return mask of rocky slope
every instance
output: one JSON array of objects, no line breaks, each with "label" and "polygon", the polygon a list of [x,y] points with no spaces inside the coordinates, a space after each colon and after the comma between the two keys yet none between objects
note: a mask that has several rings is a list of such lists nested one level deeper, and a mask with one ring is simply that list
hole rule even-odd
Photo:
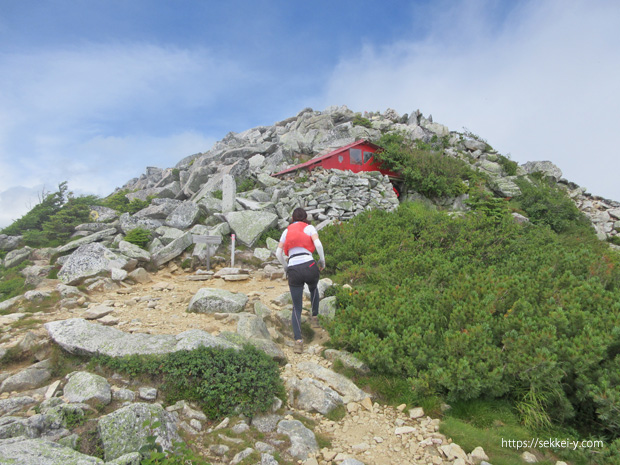
[{"label": "rocky slope", "polygon": [[[279,463],[273,458],[276,451],[288,462],[300,460],[307,464],[356,463],[376,464],[403,463],[455,464],[474,463],[485,457],[480,449],[471,456],[437,432],[439,421],[427,417],[421,409],[403,405],[398,408],[379,405],[347,379],[331,370],[334,358],[363,371],[365,366],[346,353],[323,349],[321,342],[327,339],[322,329],[318,329],[314,342],[307,345],[303,354],[294,354],[287,333],[290,329],[290,303],[286,281],[281,278],[272,279],[262,270],[221,269],[220,278],[206,274],[185,272],[173,264],[155,274],[147,275],[152,281],[84,294],[79,289],[49,280],[41,284],[39,296],[54,291],[77,296],[84,302],[77,308],[53,307],[37,313],[16,312],[1,318],[4,345],[30,351],[39,362],[29,366],[12,366],[0,376],[0,463],[40,464],[45,463],[105,463],[99,459],[80,454],[79,435],[86,436],[80,419],[88,418],[87,424],[97,424],[106,463],[138,464],[141,432],[136,417],[157,419],[164,425],[155,433],[168,448],[181,435],[213,463],[237,463],[252,453],[264,463]],[[222,335],[234,332],[250,341],[262,340],[262,347],[274,344],[268,352],[283,362],[281,372],[290,397],[286,405],[277,402],[272,413],[260,417],[227,419],[219,424],[210,424],[202,413],[187,403],[182,402],[164,409],[158,402],[158,388],[116,375],[108,379],[84,368],[58,379],[53,378],[50,357],[51,345],[58,344],[73,354],[159,352],[157,344],[170,334],[176,341],[185,341],[180,335],[199,332],[210,336],[209,342],[230,345]],[[217,313],[188,313],[193,299],[205,288],[247,297],[239,309],[214,298]],[[330,420],[325,415],[343,405],[342,418]],[[328,319],[330,298],[325,298],[320,312]],[[252,445],[239,451],[237,442],[249,440]],[[93,400],[104,406],[100,412],[92,408]],[[332,442],[320,446],[316,436]],[[330,286],[329,279],[321,283],[322,291]],[[32,327],[15,323],[33,321]]]}]

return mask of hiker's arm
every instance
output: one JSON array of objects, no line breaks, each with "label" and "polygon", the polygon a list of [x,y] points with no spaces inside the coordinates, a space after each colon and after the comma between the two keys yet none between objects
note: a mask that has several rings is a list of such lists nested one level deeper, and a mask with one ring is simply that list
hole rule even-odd
[{"label": "hiker's arm", "polygon": [[287,264],[284,253],[283,248],[283,243],[279,243],[276,252],[276,257],[285,270],[287,270]]},{"label": "hiker's arm", "polygon": [[319,267],[322,271],[325,267],[325,260],[323,247],[321,242],[318,236],[318,234],[313,234],[311,237],[313,241],[314,245],[319,256]]}]

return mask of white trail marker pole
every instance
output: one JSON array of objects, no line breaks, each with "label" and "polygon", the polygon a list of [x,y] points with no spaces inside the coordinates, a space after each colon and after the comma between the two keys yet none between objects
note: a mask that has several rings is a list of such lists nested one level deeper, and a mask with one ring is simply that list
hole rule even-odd
[{"label": "white trail marker pole", "polygon": [[235,242],[236,238],[235,234],[232,234],[231,237],[231,268],[234,267],[235,255]]}]

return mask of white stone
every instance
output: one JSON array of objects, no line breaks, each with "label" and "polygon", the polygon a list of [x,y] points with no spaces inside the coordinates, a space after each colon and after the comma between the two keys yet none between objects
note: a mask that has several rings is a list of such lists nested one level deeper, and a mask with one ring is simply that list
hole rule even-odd
[{"label": "white stone", "polygon": [[47,388],[44,398],[45,397],[46,400],[52,398],[55,394],[60,384],[60,380],[58,380],[54,382]]},{"label": "white stone", "polygon": [[222,181],[222,213],[226,213],[233,212],[235,208],[236,190],[236,183],[233,177],[229,175],[224,175]]},{"label": "white stone", "polygon": [[476,463],[483,461],[488,461],[489,459],[485,452],[483,448],[479,446],[480,447],[476,447],[471,453],[470,456],[473,462]]},{"label": "white stone", "polygon": [[417,430],[413,427],[409,426],[400,426],[402,427],[397,427],[395,430],[395,435],[400,435],[409,434],[414,432]]},{"label": "white stone", "polygon": [[226,417],[223,421],[214,428],[214,430],[224,429],[225,428],[229,425],[230,421],[230,418]]},{"label": "white stone", "polygon": [[453,443],[449,444],[440,446],[440,448],[444,453],[449,460],[455,460],[461,458],[466,461],[468,459],[467,455],[459,445]]}]

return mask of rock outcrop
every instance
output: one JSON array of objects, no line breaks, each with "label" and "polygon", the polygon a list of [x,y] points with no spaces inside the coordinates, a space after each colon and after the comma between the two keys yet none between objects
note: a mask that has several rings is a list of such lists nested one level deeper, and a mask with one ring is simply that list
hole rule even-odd
[{"label": "rock outcrop", "polygon": [[138,354],[161,354],[185,350],[190,350],[202,346],[211,347],[234,348],[237,346],[227,341],[200,330],[192,330],[176,335],[154,335],[142,333],[126,333],[117,329],[93,323],[89,323],[83,319],[69,319],[71,320],[54,321],[45,325],[51,339],[69,353],[90,356],[100,354],[115,357]]}]

